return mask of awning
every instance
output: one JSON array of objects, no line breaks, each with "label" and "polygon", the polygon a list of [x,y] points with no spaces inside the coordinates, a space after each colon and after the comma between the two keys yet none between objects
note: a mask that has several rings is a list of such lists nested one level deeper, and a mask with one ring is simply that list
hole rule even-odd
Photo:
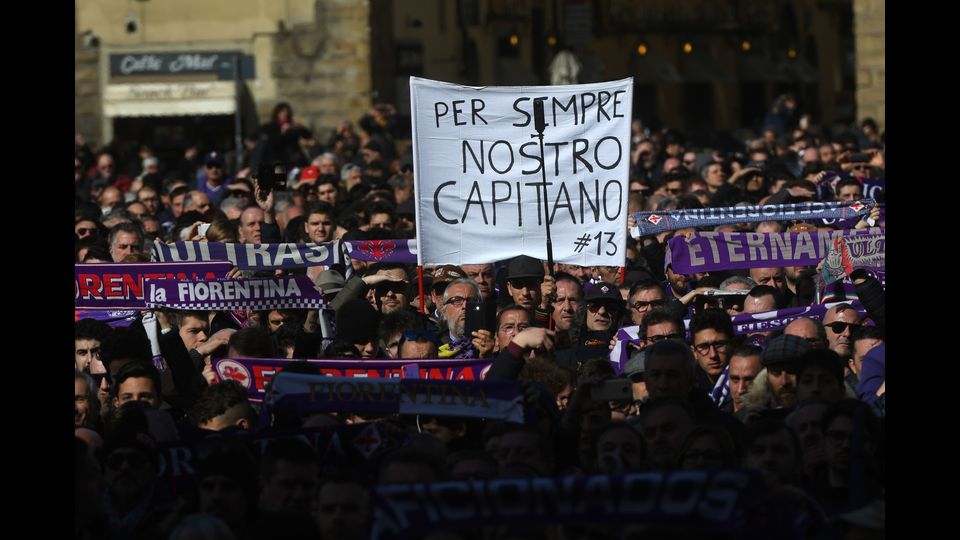
[{"label": "awning", "polygon": [[697,54],[682,55],[680,63],[680,73],[686,82],[695,83],[727,82],[733,80],[732,75],[711,56],[705,53],[695,53]]},{"label": "awning", "polygon": [[217,115],[233,114],[236,109],[236,87],[234,81],[212,82],[149,83],[129,84],[110,84],[106,86],[103,103],[104,115],[108,117],[176,116]]},{"label": "awning", "polygon": [[633,55],[633,66],[634,82],[640,84],[673,83],[680,83],[684,81],[674,66],[660,57],[655,50],[649,50],[645,55],[641,56],[637,55]]}]

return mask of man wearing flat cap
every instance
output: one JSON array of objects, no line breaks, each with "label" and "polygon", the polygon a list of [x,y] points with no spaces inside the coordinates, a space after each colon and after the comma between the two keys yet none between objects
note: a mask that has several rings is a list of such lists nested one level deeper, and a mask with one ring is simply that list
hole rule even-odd
[{"label": "man wearing flat cap", "polygon": [[790,408],[797,402],[797,374],[801,357],[811,348],[805,339],[793,335],[785,334],[771,340],[761,355],[761,362],[764,369],[758,373],[747,394],[743,396],[742,401],[747,410],[779,409]]}]

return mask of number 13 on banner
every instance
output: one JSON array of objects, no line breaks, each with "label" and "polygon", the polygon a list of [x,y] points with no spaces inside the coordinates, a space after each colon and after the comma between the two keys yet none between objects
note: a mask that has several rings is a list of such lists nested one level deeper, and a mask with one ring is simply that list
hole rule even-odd
[{"label": "number 13 on banner", "polygon": [[574,243],[574,249],[576,253],[581,253],[583,249],[590,245],[593,240],[597,240],[596,251],[596,255],[601,255],[601,249],[603,246],[602,237],[606,236],[606,246],[605,255],[612,256],[617,253],[617,245],[614,241],[615,233],[611,232],[599,232],[592,237],[588,234],[584,234],[576,239]]}]

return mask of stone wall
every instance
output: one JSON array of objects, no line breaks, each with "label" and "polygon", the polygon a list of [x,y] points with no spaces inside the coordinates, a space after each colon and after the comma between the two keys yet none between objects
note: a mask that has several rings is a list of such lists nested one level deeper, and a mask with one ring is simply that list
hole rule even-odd
[{"label": "stone wall", "polygon": [[102,144],[106,141],[101,141],[101,117],[102,111],[100,94],[99,73],[99,48],[85,44],[82,36],[75,34],[75,128],[88,142]]},{"label": "stone wall", "polygon": [[854,23],[856,58],[856,88],[857,120],[861,121],[865,118],[870,117],[877,121],[881,133],[885,127],[885,0],[854,0]]},{"label": "stone wall", "polygon": [[298,120],[312,129],[317,137],[324,140],[339,121],[348,119],[356,123],[369,107],[371,87],[370,0],[317,0],[314,22],[297,24],[273,36],[273,64],[269,68],[276,85],[277,101],[260,101],[257,105],[261,121],[266,121],[278,100],[290,103]]}]

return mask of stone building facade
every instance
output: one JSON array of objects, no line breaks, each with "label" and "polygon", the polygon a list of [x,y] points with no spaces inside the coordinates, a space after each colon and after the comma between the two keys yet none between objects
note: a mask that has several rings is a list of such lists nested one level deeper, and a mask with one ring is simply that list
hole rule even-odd
[{"label": "stone building facade", "polygon": [[[882,0],[412,0],[287,0],[280,2],[245,0],[76,0],[76,128],[87,137],[103,143],[113,139],[118,129],[132,136],[163,139],[184,138],[207,124],[212,132],[234,131],[229,99],[240,105],[243,134],[250,135],[280,101],[290,102],[299,120],[321,136],[343,119],[358,120],[373,102],[395,102],[402,115],[409,112],[409,76],[418,76],[472,85],[524,85],[548,83],[550,62],[566,41],[583,61],[582,83],[635,77],[634,116],[687,130],[730,129],[758,124],[778,93],[793,92],[824,125],[845,124],[869,116],[884,124],[884,4]],[[116,63],[124,54],[136,59],[198,53],[218,54],[221,62],[241,54],[244,74],[239,93],[232,91],[222,69],[182,73],[118,73]],[[173,114],[137,124],[137,96],[155,96],[157,91],[192,96],[206,92],[205,100],[167,109],[155,104],[144,116]],[[208,116],[203,123],[185,117],[207,107]]]},{"label": "stone building facade", "polygon": [[857,92],[856,96],[858,121],[870,117],[876,121],[882,132],[885,128],[885,2],[881,0],[854,0],[854,7],[856,44],[857,84]]},{"label": "stone building facade", "polygon": [[[233,112],[240,108],[243,135],[252,135],[280,100],[291,104],[298,120],[316,132],[324,134],[343,118],[359,119],[369,107],[371,88],[370,62],[369,0],[287,0],[281,3],[244,0],[137,0],[76,0],[76,127],[84,136],[103,144],[120,135],[136,135],[147,142],[198,139],[196,116],[204,116],[220,130],[233,131]],[[240,58],[241,83],[238,91],[231,88],[230,68],[237,54]],[[151,119],[157,127],[152,132],[145,119]],[[178,58],[187,60],[187,68],[183,68]],[[210,144],[227,144],[218,140]]]}]

